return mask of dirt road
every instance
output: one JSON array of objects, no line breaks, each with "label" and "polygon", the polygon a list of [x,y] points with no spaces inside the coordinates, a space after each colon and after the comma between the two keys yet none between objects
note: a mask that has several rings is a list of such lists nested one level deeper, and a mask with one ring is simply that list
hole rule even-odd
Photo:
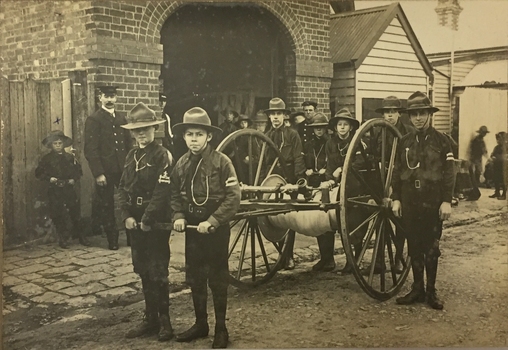
[{"label": "dirt road", "polygon": [[[446,229],[442,241],[442,255],[437,285],[438,294],[445,302],[445,310],[439,311],[433,310],[423,304],[412,306],[397,306],[394,300],[379,302],[368,297],[358,286],[353,276],[342,276],[337,273],[310,273],[311,262],[301,263],[296,270],[279,274],[267,284],[247,291],[230,288],[230,300],[228,308],[228,324],[232,348],[409,347],[508,347],[508,276],[506,223],[508,216],[504,214],[474,224]],[[155,337],[131,340],[123,339],[125,331],[141,318],[143,306],[139,295],[121,299],[106,299],[92,308],[76,309],[55,306],[21,309],[4,317],[5,349],[109,349],[187,349],[211,347],[212,336],[187,344],[173,342],[159,343]],[[190,294],[185,290],[173,295],[171,313],[174,329],[184,331],[193,321]],[[344,263],[344,255],[335,257],[339,265]],[[213,320],[210,316],[211,334],[213,333]],[[406,290],[410,287],[411,277],[406,283]],[[211,300],[209,314],[213,315]]]}]

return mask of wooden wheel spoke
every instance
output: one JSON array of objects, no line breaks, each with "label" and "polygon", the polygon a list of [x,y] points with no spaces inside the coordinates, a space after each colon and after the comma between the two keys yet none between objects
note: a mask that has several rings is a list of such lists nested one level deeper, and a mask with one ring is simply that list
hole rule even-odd
[{"label": "wooden wheel spoke", "polygon": [[[245,220],[242,225],[240,229],[235,236],[235,237],[233,240],[233,244],[230,245],[228,257],[229,258],[232,254],[241,236],[244,229],[247,224],[247,220]],[[238,220],[233,226],[237,224],[240,220]]]},{"label": "wooden wheel spoke", "polygon": [[[358,232],[361,234],[360,230],[373,219],[378,217],[377,216],[379,215],[380,211],[376,211],[378,212],[373,213],[365,220],[353,230],[349,233],[349,237],[351,241],[354,241],[354,238],[358,238],[354,235]],[[361,239],[364,237],[358,237]]]},{"label": "wooden wheel spoke", "polygon": [[359,200],[353,198],[349,198],[347,201],[348,204],[352,204],[361,206],[371,208],[379,208],[379,205],[377,204],[370,203]]},{"label": "wooden wheel spoke", "polygon": [[[239,280],[241,277],[241,273],[245,256],[246,247],[247,247],[248,234],[250,227],[250,223],[248,223],[248,226],[246,231],[245,232],[244,238],[242,243],[242,247],[240,255],[239,265],[236,278]],[[245,221],[248,222],[248,220]]]},{"label": "wooden wheel spoke", "polygon": [[384,226],[384,220],[381,218],[380,220],[379,229],[376,230],[376,236],[374,246],[374,250],[373,252],[371,261],[369,274],[368,278],[368,282],[371,286],[373,283],[373,279],[375,267],[376,259],[377,261],[377,256],[379,249],[381,241],[383,228]]},{"label": "wooden wheel spoke", "polygon": [[361,261],[362,261],[366,251],[368,247],[368,245],[371,239],[373,234],[376,230],[376,228],[379,224],[380,220],[380,216],[379,215],[374,218],[374,222],[372,224],[368,229],[366,235],[362,249],[358,257],[357,258],[357,265],[360,265]]},{"label": "wooden wheel spoke", "polygon": [[378,204],[381,204],[382,200],[378,193],[368,184],[358,171],[353,167],[351,167],[351,171],[355,177],[361,184],[369,193]]},{"label": "wooden wheel spoke", "polygon": [[386,128],[382,126],[381,131],[381,181],[384,185],[385,181],[385,176],[386,148],[386,142],[387,144],[386,135]]},{"label": "wooden wheel spoke", "polygon": [[393,222],[396,226],[397,228],[401,230],[403,235],[405,236],[406,235],[406,231],[403,226],[401,222],[401,219],[394,216],[393,212],[389,212],[388,216],[391,222]]},{"label": "wooden wheel spoke", "polygon": [[251,274],[253,283],[256,279],[256,256],[255,241],[256,239],[253,225],[250,225],[250,229],[251,245]]},{"label": "wooden wheel spoke", "polygon": [[386,180],[384,186],[384,195],[385,197],[389,197],[390,193],[390,187],[392,179],[394,165],[397,146],[398,142],[398,138],[394,138],[393,141],[387,172],[386,176]]},{"label": "wooden wheel spoke", "polygon": [[[249,135],[248,138],[248,154],[249,160],[248,164],[249,174],[249,179],[248,177],[249,184],[252,184],[254,180],[253,167],[253,162],[252,164],[253,159],[252,136],[253,135]],[[243,166],[243,164],[239,164],[239,166]]]},{"label": "wooden wheel spoke", "polygon": [[393,285],[395,285],[397,281],[397,277],[395,271],[395,260],[392,247],[392,242],[395,242],[395,239],[393,229],[389,220],[386,224],[386,229],[388,233],[386,236],[386,242],[389,261],[392,280]]},{"label": "wooden wheel spoke", "polygon": [[263,142],[261,147],[259,159],[256,171],[255,178],[253,184],[255,186],[257,186],[259,183],[260,176],[266,150],[266,142]]},{"label": "wooden wheel spoke", "polygon": [[270,267],[267,256],[263,241],[258,227],[256,225],[255,230],[256,235],[260,248],[261,252],[266,268],[266,272],[270,272]]},{"label": "wooden wheel spoke", "polygon": [[272,243],[279,253],[280,254],[282,254],[283,250],[282,252],[283,243],[281,242],[272,242]]}]

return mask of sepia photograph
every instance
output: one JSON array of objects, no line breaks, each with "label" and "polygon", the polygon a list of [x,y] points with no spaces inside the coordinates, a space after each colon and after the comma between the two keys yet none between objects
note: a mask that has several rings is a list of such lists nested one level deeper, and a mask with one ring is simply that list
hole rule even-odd
[{"label": "sepia photograph", "polygon": [[0,239],[0,350],[120,350],[199,349],[508,348],[508,217],[506,193],[508,179],[508,1],[500,0],[195,0],[1,0],[0,5],[0,142],[1,148]]}]

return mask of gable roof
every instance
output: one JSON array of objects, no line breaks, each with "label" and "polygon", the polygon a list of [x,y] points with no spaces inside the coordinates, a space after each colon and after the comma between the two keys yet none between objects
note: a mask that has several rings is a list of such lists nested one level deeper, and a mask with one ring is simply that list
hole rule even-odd
[{"label": "gable roof", "polygon": [[395,17],[400,21],[401,25],[407,36],[410,43],[424,70],[428,76],[432,76],[432,68],[405,15],[399,3],[394,3],[389,5],[333,15],[330,20],[330,52],[333,63],[341,63],[352,62],[357,70],[381,36]]}]

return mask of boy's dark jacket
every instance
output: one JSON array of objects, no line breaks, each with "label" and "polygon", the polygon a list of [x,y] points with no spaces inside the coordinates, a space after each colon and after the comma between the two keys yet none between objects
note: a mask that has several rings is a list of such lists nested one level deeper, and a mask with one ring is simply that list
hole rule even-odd
[{"label": "boy's dark jacket", "polygon": [[202,203],[207,200],[202,206],[206,208],[207,206],[214,207],[213,211],[206,221],[217,227],[228,223],[234,216],[238,210],[241,198],[241,193],[235,170],[230,159],[223,154],[214,150],[209,144],[202,153],[202,162],[196,170],[196,174],[194,180],[194,199],[199,203],[194,203],[191,194],[187,193],[185,181],[190,165],[190,159],[191,152],[189,151],[180,158],[174,168],[171,175],[171,207],[173,215],[173,222],[178,219],[185,219],[189,204],[195,205]]},{"label": "boy's dark jacket", "polygon": [[50,178],[54,177],[60,180],[67,180],[72,179],[76,181],[82,176],[82,169],[80,165],[72,154],[65,152],[61,154],[52,151],[42,157],[35,171],[35,175],[38,179],[49,182]]}]

